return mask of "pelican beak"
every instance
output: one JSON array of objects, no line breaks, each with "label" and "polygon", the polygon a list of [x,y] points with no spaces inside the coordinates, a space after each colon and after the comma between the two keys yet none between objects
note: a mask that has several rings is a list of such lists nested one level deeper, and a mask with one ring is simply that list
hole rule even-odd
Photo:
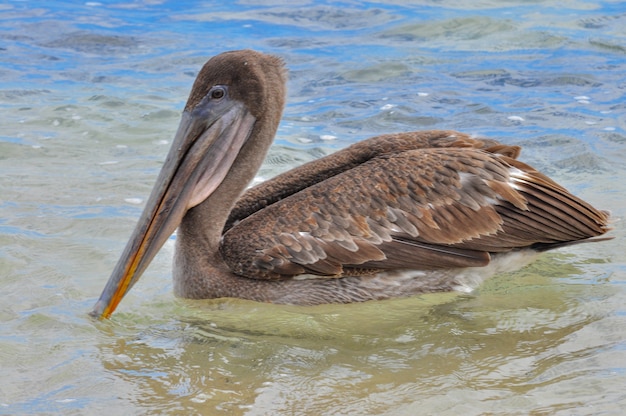
[{"label": "pelican beak", "polygon": [[206,97],[191,110],[185,110],[171,148],[140,219],[101,295],[90,315],[101,319],[110,317],[123,297],[138,280],[159,250],[181,222],[187,210],[203,202],[223,181],[240,150],[247,141],[256,119],[241,102],[224,98],[217,103]]}]

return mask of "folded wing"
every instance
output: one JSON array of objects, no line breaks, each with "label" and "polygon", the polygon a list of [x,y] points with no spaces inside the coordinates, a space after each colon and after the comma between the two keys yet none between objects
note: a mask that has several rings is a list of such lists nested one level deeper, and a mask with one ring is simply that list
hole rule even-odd
[{"label": "folded wing", "polygon": [[[531,167],[516,160],[520,148],[480,141],[443,132],[442,136],[418,141],[401,135],[380,137],[360,143],[361,148],[335,153],[335,162],[317,162],[317,167],[304,165],[300,171],[265,184],[259,189],[253,188],[234,211],[240,217],[231,220],[223,237],[221,249],[222,256],[234,273],[251,278],[264,279],[290,278],[300,274],[312,274],[330,278],[363,274],[392,269],[428,269],[483,266],[489,263],[491,253],[533,246],[544,248],[601,235],[606,231],[607,213],[595,209]],[[252,201],[258,201],[261,193],[265,195],[262,204],[250,209]]]}]

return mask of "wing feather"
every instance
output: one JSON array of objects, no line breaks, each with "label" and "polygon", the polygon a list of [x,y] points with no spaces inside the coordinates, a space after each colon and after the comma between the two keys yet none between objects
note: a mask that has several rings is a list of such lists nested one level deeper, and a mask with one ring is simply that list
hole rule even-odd
[{"label": "wing feather", "polygon": [[[282,279],[305,273],[333,278],[388,269],[426,269],[485,266],[490,260],[490,254],[535,245],[560,244],[599,235],[606,231],[607,214],[594,209],[533,168],[514,159],[519,153],[519,148],[440,132],[434,136],[383,136],[369,141],[369,148],[359,144],[330,157],[296,170],[247,193],[227,224],[220,249],[223,258],[235,274],[258,279]],[[262,202],[253,202],[262,194]]]}]

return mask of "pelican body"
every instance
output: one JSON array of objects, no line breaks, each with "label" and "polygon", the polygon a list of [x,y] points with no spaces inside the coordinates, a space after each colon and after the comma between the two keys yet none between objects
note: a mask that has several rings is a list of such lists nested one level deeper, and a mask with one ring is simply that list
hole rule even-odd
[{"label": "pelican body", "polygon": [[534,253],[582,241],[597,241],[608,229],[609,213],[596,209],[533,168],[517,159],[520,149],[453,131],[424,131],[376,136],[280,175],[246,191],[259,168],[275,136],[285,102],[287,73],[280,58],[248,50],[223,53],[210,59],[201,70],[194,83],[171,148],[141,218],[91,315],[108,318],[172,233],[178,228],[173,273],[175,295],[195,299],[231,297],[267,302],[302,305],[355,302],[406,296],[428,292],[470,289],[490,274],[523,264]]}]

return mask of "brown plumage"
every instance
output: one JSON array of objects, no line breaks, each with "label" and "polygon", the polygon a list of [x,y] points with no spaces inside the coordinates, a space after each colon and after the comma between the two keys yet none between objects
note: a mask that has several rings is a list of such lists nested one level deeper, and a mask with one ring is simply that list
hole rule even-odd
[{"label": "brown plumage", "polygon": [[537,252],[598,237],[608,231],[609,213],[595,209],[535,169],[517,160],[521,149],[451,131],[425,131],[378,136],[292,170],[240,194],[255,175],[276,131],[284,103],[286,75],[280,59],[252,51],[237,51],[218,55],[206,64],[195,81],[175,141],[137,229],[93,312],[97,316],[109,316],[173,230],[179,225],[174,269],[175,293],[189,298],[236,297],[272,302],[302,304],[363,301],[440,290],[451,290],[477,279],[466,276],[493,262],[501,265],[488,273],[502,269],[507,257],[519,257],[520,253]]},{"label": "brown plumage", "polygon": [[[391,269],[431,269],[485,266],[490,260],[489,254],[529,247],[547,249],[553,244],[575,241],[603,234],[606,230],[607,215],[568,193],[565,189],[527,165],[503,154],[516,156],[519,149],[488,144],[456,132],[444,131],[429,131],[375,137],[330,156],[295,169],[250,190],[242,197],[231,213],[220,249],[224,259],[235,274],[262,279],[278,279],[306,273],[337,277]],[[281,196],[275,200],[261,199],[260,195]],[[341,159],[349,161],[347,169],[341,169]],[[325,168],[329,161],[334,169],[329,174]],[[368,159],[363,158],[365,148],[369,152]],[[310,184],[301,180],[311,176]],[[300,186],[292,187],[295,180]]]}]

